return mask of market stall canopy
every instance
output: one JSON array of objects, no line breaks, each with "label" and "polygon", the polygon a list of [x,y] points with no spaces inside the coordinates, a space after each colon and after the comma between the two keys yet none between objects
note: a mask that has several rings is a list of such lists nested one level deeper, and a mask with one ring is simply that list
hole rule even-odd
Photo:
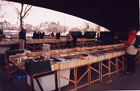
[{"label": "market stall canopy", "polygon": [[139,0],[7,0],[10,1],[18,2],[28,4],[42,7],[58,11],[72,15],[85,19],[102,26],[114,32],[125,32],[129,31],[129,28],[134,28],[132,27],[138,28],[139,26]]}]

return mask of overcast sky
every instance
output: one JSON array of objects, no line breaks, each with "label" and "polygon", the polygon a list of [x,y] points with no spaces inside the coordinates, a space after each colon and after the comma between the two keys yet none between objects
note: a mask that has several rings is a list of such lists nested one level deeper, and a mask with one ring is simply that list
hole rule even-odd
[{"label": "overcast sky", "polygon": [[[44,8],[38,7],[33,6],[31,10],[29,12],[30,14],[24,19],[24,23],[34,25],[32,26],[37,26],[41,23],[47,21],[59,22],[59,24],[64,25],[70,27],[81,27],[81,28],[85,27],[85,22],[88,22],[90,26],[90,27],[95,28],[96,26],[97,25],[93,23],[77,17],[63,13],[48,9]],[[20,21],[16,18],[18,17],[16,12],[15,11],[15,7],[19,9],[21,8],[19,3],[18,3],[3,1],[2,6],[0,10],[1,16],[4,15],[3,17],[0,17],[0,20],[3,21],[5,20],[11,23],[12,24],[18,24],[16,23]],[[14,6],[12,5],[11,4],[11,3],[15,5]]]}]

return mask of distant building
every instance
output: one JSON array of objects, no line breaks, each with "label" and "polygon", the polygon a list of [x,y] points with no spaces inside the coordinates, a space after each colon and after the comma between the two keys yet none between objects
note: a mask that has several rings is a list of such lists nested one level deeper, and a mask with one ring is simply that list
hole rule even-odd
[{"label": "distant building", "polygon": [[[45,31],[47,30],[49,32],[65,32],[66,28],[65,26],[61,25],[59,23],[47,21],[48,22],[44,22],[39,25],[39,29]],[[65,27],[65,30],[64,28]]]},{"label": "distant building", "polygon": [[0,29],[8,30],[6,29],[13,30],[18,30],[19,28],[20,27],[16,24],[11,24],[8,22],[0,22]]},{"label": "distant building", "polygon": [[33,30],[33,26],[30,24],[24,24],[24,28],[27,30]]}]

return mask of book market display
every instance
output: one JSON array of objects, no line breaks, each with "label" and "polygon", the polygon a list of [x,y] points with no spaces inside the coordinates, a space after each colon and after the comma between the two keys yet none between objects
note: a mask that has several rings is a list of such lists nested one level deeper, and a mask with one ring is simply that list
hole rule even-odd
[{"label": "book market display", "polygon": [[[41,52],[43,48],[43,44],[50,44],[51,49],[54,49],[52,50],[57,49],[64,49],[66,44],[66,39],[64,38],[60,38],[62,39],[27,39],[26,42],[26,49],[28,49],[32,51],[34,51],[41,50]],[[96,39],[88,39],[81,38],[77,39],[77,44],[76,45],[80,47],[89,46],[94,46],[96,43]],[[13,46],[13,45],[17,47],[18,49],[19,42],[18,38],[17,40],[13,40],[9,41],[6,40],[0,41],[0,46]],[[71,43],[71,46],[73,46],[73,43]]]},{"label": "book market display", "polygon": [[[63,69],[72,68],[78,66],[86,65],[87,64],[94,63],[108,59],[110,59],[114,57],[120,56],[125,54],[125,46],[122,45],[124,44],[117,44],[119,45],[115,45],[101,46],[90,47],[74,48],[70,49],[58,50],[51,51],[51,55],[53,55],[50,57],[57,59],[54,61],[57,61],[57,63],[64,63],[59,65],[60,68],[58,69]],[[58,70],[56,69],[54,68],[54,70]]]},{"label": "book market display", "polygon": [[[64,38],[62,39],[28,39],[27,42],[29,44],[44,43],[49,43],[62,42],[66,42],[66,39]],[[5,41],[0,41],[0,45],[5,45],[18,44],[19,42],[19,40],[9,40],[11,41],[7,40],[3,40]],[[95,42],[96,39],[79,39],[76,41],[93,41],[94,40]]]},{"label": "book market display", "polygon": [[[75,86],[73,90],[76,90],[84,86],[91,85],[91,83],[98,81],[100,81],[101,82],[103,77],[105,76],[109,76],[110,77],[112,73],[117,73],[121,70],[124,70],[124,63],[125,57],[124,59],[125,49],[127,47],[122,44],[114,44],[114,45],[96,46],[90,47],[86,47],[78,48],[80,47],[74,48],[65,49],[53,50],[49,51],[47,48],[48,51],[47,56],[49,52],[50,54],[49,59],[45,60],[44,59],[45,56],[44,56],[43,52],[35,52],[20,54],[9,56],[9,61],[19,68],[26,71],[26,72],[30,74],[28,70],[27,72],[27,66],[24,65],[27,65],[27,59],[32,59],[31,63],[40,63],[41,64],[37,64],[44,68],[44,70],[39,69],[41,68],[39,67],[35,67],[38,69],[42,70],[41,71],[39,71],[34,73],[39,74],[46,71],[58,71],[58,85],[59,91],[61,90],[61,88],[60,84],[62,83],[60,79],[60,78],[63,79],[67,80],[75,84]],[[60,74],[60,72],[68,69],[73,69],[74,71],[74,80],[73,80],[68,77],[68,78]],[[77,73],[78,75],[77,68],[81,67],[83,66],[87,66],[87,70],[84,73],[80,78],[77,78]],[[78,86],[78,84],[87,73],[88,75],[88,82],[80,86]],[[98,73],[98,78],[94,80],[91,80],[91,71],[94,71]],[[91,66],[91,65],[95,63],[99,64],[97,69]],[[104,67],[108,70],[106,71],[108,72],[103,74],[103,68]],[[115,68],[116,69],[112,71],[111,66],[114,66]],[[103,61],[107,61],[108,63],[108,65],[104,64]],[[43,62],[45,62],[42,65],[41,62]],[[45,67],[45,64],[46,63],[46,65],[47,67]],[[115,61],[113,60],[111,59],[115,59]],[[50,65],[47,65],[48,63]]]}]

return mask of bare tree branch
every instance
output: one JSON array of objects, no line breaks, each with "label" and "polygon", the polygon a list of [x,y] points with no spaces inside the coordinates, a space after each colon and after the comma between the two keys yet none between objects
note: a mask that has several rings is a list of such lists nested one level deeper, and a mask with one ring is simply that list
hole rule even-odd
[{"label": "bare tree branch", "polygon": [[23,3],[19,4],[21,5],[21,8],[20,9],[14,6],[16,5],[12,4],[9,3],[9,5],[10,5],[15,8],[15,11],[18,15],[17,19],[21,20],[20,21],[20,28],[22,28],[23,24],[23,19],[25,19],[29,14],[30,9],[31,11],[32,6],[28,5],[27,6]]},{"label": "bare tree branch", "polygon": [[20,10],[16,7],[15,6],[13,3],[9,3],[8,1],[8,4],[12,7],[14,7],[16,13],[20,14]]},{"label": "bare tree branch", "polygon": [[3,1],[4,0],[1,0],[0,3],[0,9],[1,9]]},{"label": "bare tree branch", "polygon": [[22,18],[24,19],[30,14],[28,13]]},{"label": "bare tree branch", "polygon": [[26,5],[25,9],[24,10],[24,14],[26,12],[29,5]]},{"label": "bare tree branch", "polygon": [[20,16],[19,13],[17,19],[21,20],[20,19]]},{"label": "bare tree branch", "polygon": [[20,17],[24,17],[22,16],[24,4],[22,2],[21,4],[21,8],[20,13]]},{"label": "bare tree branch", "polygon": [[27,10],[27,12],[26,10],[23,16],[24,18],[25,16],[29,11],[30,9],[31,11],[32,6],[30,6]]},{"label": "bare tree branch", "polygon": [[[0,1],[0,12],[2,12],[2,5],[3,1]],[[4,16],[0,14],[0,17],[2,17]]]},{"label": "bare tree branch", "polygon": [[[6,14],[6,10],[5,12],[2,6],[3,6],[3,1],[5,0],[1,0],[0,3],[0,18],[4,18],[4,15]],[[3,13],[3,11],[4,11],[4,12]]]}]

